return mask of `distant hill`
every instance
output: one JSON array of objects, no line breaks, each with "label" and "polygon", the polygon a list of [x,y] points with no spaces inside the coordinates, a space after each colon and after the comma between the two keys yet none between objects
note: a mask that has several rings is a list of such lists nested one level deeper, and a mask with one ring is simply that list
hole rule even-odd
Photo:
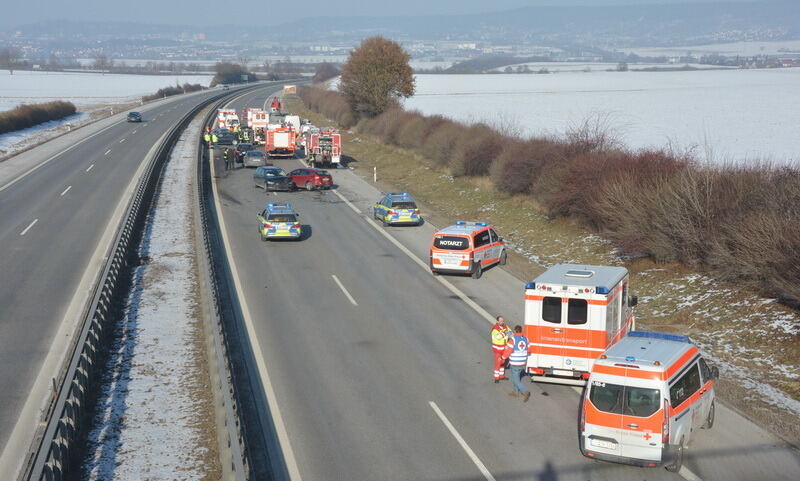
[{"label": "distant hill", "polygon": [[205,34],[197,38],[209,41],[281,42],[288,38],[293,42],[352,42],[373,35],[383,35],[402,41],[487,41],[497,44],[540,43],[544,44],[597,45],[608,47],[643,46],[673,46],[751,40],[781,40],[800,39],[800,0],[756,0],[752,2],[651,4],[616,6],[533,6],[486,14],[386,17],[311,17],[267,28],[262,25],[208,26],[141,24],[118,22],[43,22],[0,31],[0,37],[9,37],[20,30],[25,37],[42,36],[70,41],[93,39],[107,40],[113,38],[133,41],[146,36],[151,41],[154,37],[192,39],[195,34]]}]

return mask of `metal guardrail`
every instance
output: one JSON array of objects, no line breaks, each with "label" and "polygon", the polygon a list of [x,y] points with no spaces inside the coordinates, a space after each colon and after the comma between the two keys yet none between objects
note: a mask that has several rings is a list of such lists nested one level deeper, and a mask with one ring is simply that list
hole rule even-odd
[{"label": "metal guardrail", "polygon": [[113,246],[80,329],[80,334],[70,350],[71,354],[59,382],[54,378],[53,397],[43,421],[47,427],[38,433],[19,479],[27,481],[61,481],[80,467],[85,445],[83,441],[92,421],[91,410],[109,345],[109,341],[120,310],[120,305],[130,286],[130,268],[140,263],[137,251],[156,189],[172,148],[186,126],[202,109],[218,100],[258,86],[253,86],[217,94],[207,99],[186,114],[170,131],[147,166],[127,207],[124,220],[118,228]]}]

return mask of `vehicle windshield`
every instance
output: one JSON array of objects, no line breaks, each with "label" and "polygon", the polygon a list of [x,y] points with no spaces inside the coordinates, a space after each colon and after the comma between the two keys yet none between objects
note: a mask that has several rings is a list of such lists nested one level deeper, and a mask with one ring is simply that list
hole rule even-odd
[{"label": "vehicle windshield", "polygon": [[464,237],[452,236],[437,236],[434,240],[434,247],[439,249],[454,250],[464,250],[469,247],[469,243],[468,239]]},{"label": "vehicle windshield", "polygon": [[316,171],[316,174],[322,176],[328,176],[330,175],[328,171],[324,170],[320,170]]},{"label": "vehicle windshield", "polygon": [[392,203],[392,207],[400,209],[416,209],[416,206],[414,202],[406,201],[400,201],[398,202],[394,202]]},{"label": "vehicle windshield", "polygon": [[264,175],[267,177],[272,177],[285,176],[285,173],[280,169],[270,169],[264,171]]},{"label": "vehicle windshield", "polygon": [[295,214],[273,214],[269,216],[268,220],[273,222],[280,223],[294,223],[298,220]]},{"label": "vehicle windshield", "polygon": [[597,381],[593,381],[590,390],[590,402],[599,410],[607,413],[620,414],[641,417],[649,417],[660,409],[661,394],[659,389],[628,386]]}]

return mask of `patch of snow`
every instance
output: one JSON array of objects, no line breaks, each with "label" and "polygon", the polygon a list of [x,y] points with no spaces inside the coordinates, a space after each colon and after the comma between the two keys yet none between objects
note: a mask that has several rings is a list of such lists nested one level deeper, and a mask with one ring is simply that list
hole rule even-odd
[{"label": "patch of snow", "polygon": [[198,354],[194,340],[200,325],[194,313],[195,301],[194,245],[188,220],[192,218],[191,174],[196,140],[202,126],[199,118],[185,131],[172,153],[158,195],[156,209],[149,221],[140,253],[148,262],[134,271],[134,284],[128,296],[123,331],[108,366],[112,374],[104,386],[99,411],[89,438],[89,453],[83,467],[84,479],[109,481],[170,480],[202,480],[208,468],[205,461],[210,449],[203,442],[202,431],[211,420],[203,418],[197,394],[192,392],[205,374],[197,364]]},{"label": "patch of snow", "polygon": [[22,130],[0,134],[0,158],[24,149],[30,146],[50,139],[61,134],[71,128],[77,127],[89,121],[89,114],[81,112],[63,119],[50,121]]}]

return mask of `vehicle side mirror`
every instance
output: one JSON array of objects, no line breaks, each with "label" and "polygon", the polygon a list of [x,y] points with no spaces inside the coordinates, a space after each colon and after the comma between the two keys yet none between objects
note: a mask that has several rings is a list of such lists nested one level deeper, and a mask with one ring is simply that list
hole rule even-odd
[{"label": "vehicle side mirror", "polygon": [[502,242],[504,241],[503,237],[498,237],[498,242]]},{"label": "vehicle side mirror", "polygon": [[718,379],[719,377],[719,371],[718,367],[714,366],[712,367],[711,368],[711,378],[714,379]]},{"label": "vehicle side mirror", "polygon": [[628,300],[628,306],[631,307],[638,305],[638,296],[630,296]]}]

